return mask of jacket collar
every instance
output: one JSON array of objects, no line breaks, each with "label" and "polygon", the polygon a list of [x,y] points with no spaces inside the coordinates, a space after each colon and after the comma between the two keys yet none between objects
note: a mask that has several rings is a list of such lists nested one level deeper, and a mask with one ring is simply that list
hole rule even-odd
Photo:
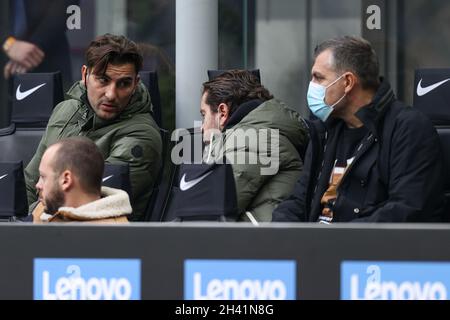
[{"label": "jacket collar", "polygon": [[[395,100],[395,96],[388,81],[383,78],[380,78],[380,85],[375,94],[371,102],[365,106],[361,108],[356,112],[355,116],[359,118],[368,129],[374,136],[378,136],[378,128],[381,120],[384,116],[393,100]],[[320,121],[323,125],[318,125],[321,127],[328,130],[337,126],[344,121],[339,119],[331,117],[324,123]],[[315,127],[318,129],[318,126]]]},{"label": "jacket collar", "polygon": [[81,124],[83,126],[91,126],[95,129],[103,127],[115,122],[119,122],[132,117],[136,114],[150,114],[153,109],[149,93],[144,84],[140,81],[135,92],[131,98],[129,104],[118,117],[112,120],[104,120],[96,116],[96,115],[89,103],[87,96],[87,90],[81,80],[72,86],[66,94],[68,98],[77,100],[81,102],[81,105],[78,111],[81,115],[82,119]]},{"label": "jacket collar", "polygon": [[237,107],[236,111],[234,112],[228,120],[223,130],[224,131],[231,128],[237,124],[246,116],[264,102],[258,99],[254,99],[246,102]]},{"label": "jacket collar", "polygon": [[381,77],[381,82],[379,87],[374,96],[371,102],[367,105],[358,110],[355,115],[359,118],[368,129],[372,133],[376,136],[378,136],[378,128],[381,120],[384,116],[393,100],[395,100],[395,96],[393,92],[389,83]]},{"label": "jacket collar", "polygon": [[123,190],[105,187],[102,187],[101,191],[102,197],[98,200],[86,204],[76,208],[70,207],[61,207],[56,214],[52,216],[47,214],[42,214],[41,219],[50,221],[59,217],[68,220],[75,220],[80,221],[104,219],[126,215],[131,213],[132,211],[128,194]]}]

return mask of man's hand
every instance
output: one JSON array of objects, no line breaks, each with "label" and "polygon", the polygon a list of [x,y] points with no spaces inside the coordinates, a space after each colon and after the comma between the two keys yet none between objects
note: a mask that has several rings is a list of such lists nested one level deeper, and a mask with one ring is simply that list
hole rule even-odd
[{"label": "man's hand", "polygon": [[11,60],[5,65],[4,70],[4,75],[5,79],[8,79],[15,74],[21,74],[27,72],[28,70],[26,67],[14,61]]},{"label": "man's hand", "polygon": [[40,48],[33,44],[29,42],[18,40],[16,40],[10,47],[6,52],[7,56],[14,62],[18,63],[25,67],[28,70],[38,66],[43,60],[45,56],[44,52]]}]

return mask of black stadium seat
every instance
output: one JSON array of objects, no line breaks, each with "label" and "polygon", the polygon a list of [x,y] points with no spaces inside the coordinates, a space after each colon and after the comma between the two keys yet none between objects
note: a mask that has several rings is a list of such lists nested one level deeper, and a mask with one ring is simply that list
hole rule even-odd
[{"label": "black stadium seat", "polygon": [[14,221],[16,217],[25,217],[28,213],[28,207],[25,183],[23,171],[23,166],[21,161],[16,162],[0,162],[0,193],[2,201],[0,201],[0,221]]},{"label": "black stadium seat", "polygon": [[415,71],[415,76],[414,99],[413,105],[430,118],[434,125],[440,137],[444,161],[446,202],[446,215],[448,220],[450,216],[450,68],[442,68],[440,69],[419,69]]},{"label": "black stadium seat", "polygon": [[[194,155],[194,140],[199,138],[201,143],[201,131],[180,131],[177,143],[188,141],[185,147],[191,146],[190,154],[178,153],[184,164],[173,164],[172,159],[164,162],[164,169],[158,178],[160,182],[155,185],[150,203],[147,210],[146,221],[171,221],[175,220],[184,221],[204,220],[209,221],[232,221],[237,219],[237,204],[234,178],[231,165],[225,165],[217,164],[213,166],[201,164],[202,158]],[[186,191],[180,190],[184,174],[186,174],[184,181],[193,181],[204,173],[209,175]],[[176,142],[169,141],[164,157],[170,157]]]},{"label": "black stadium seat", "polygon": [[141,80],[148,89],[153,107],[153,117],[157,124],[161,128],[162,126],[162,111],[160,94],[158,80],[157,71],[140,71],[139,74]]},{"label": "black stadium seat", "polygon": [[44,129],[32,128],[16,128],[16,126],[13,122],[9,127],[0,129],[0,161],[22,161],[25,167],[34,155],[44,132]]},{"label": "black stadium seat", "polygon": [[161,221],[161,214],[165,205],[167,197],[167,193],[170,187],[169,181],[175,166],[170,160],[170,153],[173,145],[170,139],[170,132],[162,128],[162,112],[161,99],[158,81],[158,76],[156,71],[141,71],[139,74],[141,80],[147,88],[151,98],[153,109],[153,118],[159,127],[162,140],[162,167],[159,172],[152,191],[152,194],[148,202],[144,219],[146,221]]},{"label": "black stadium seat", "polygon": [[126,191],[131,199],[132,195],[132,191],[130,178],[129,167],[129,163],[123,163],[117,164],[105,163],[103,178],[102,185],[103,186],[119,189]]},{"label": "black stadium seat", "polygon": [[58,72],[54,73],[29,73],[15,76],[13,81],[14,85],[12,95],[12,101],[11,106],[12,110],[11,123],[9,127],[0,130],[0,161],[23,161],[24,166],[26,166],[34,154],[44,133],[49,118],[54,108],[63,98],[61,74]]},{"label": "black stadium seat", "polygon": [[162,157],[162,167],[158,175],[153,188],[151,196],[148,203],[144,220],[147,221],[161,221],[163,213],[167,204],[168,194],[171,187],[174,174],[177,166],[171,161],[171,151],[174,144],[171,140],[171,134],[166,130],[160,129],[163,144]]},{"label": "black stadium seat", "polygon": [[13,81],[14,85],[12,95],[13,95],[12,104],[12,117],[11,121],[18,127],[22,127],[45,128],[54,107],[64,99],[63,93],[61,75],[59,71],[54,73],[27,73],[15,76]]},{"label": "black stadium seat", "polygon": [[[168,160],[171,155],[171,151],[175,144],[170,141],[170,136],[165,130],[161,129],[163,140],[163,162],[164,166],[158,177],[150,200],[146,212],[146,221],[199,220],[232,220],[236,219],[237,209],[234,179],[230,166],[222,166],[216,165],[213,177],[220,174],[220,178],[213,180],[229,184],[232,182],[226,189],[231,191],[226,193],[210,195],[210,199],[214,198],[216,201],[211,201],[202,206],[194,207],[200,205],[193,199],[189,198],[189,196],[179,192],[180,174],[186,170],[191,170],[191,168],[198,168],[205,165],[198,164],[201,160],[201,151],[199,156],[195,156],[194,149],[196,144],[194,139],[198,138],[202,149],[201,131],[197,131],[190,127],[188,136],[184,135],[180,136],[178,142],[184,139],[190,140],[191,152],[190,157],[183,157],[184,164],[180,166]],[[155,110],[158,110],[159,94],[159,90],[152,96],[152,90],[158,89],[156,73],[148,72],[140,72],[141,80],[145,83],[149,90]],[[208,76],[210,80],[225,72],[227,70],[208,70]],[[190,216],[187,212],[192,207],[199,209],[198,214]],[[260,81],[260,74],[259,70],[251,70],[251,71]],[[205,188],[210,192],[214,192],[213,188]],[[204,187],[207,183],[205,178],[205,183],[198,187]],[[202,208],[206,208],[206,213],[201,211]]]},{"label": "black stadium seat", "polygon": [[165,210],[162,217],[162,221],[236,221],[238,217],[238,213],[235,183],[232,168],[230,164],[195,164],[189,163],[178,166],[173,178],[168,200]]}]

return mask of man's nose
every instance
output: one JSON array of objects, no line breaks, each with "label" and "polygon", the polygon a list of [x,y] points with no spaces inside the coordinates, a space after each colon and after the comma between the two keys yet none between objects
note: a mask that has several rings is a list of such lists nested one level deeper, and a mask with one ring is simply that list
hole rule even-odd
[{"label": "man's nose", "polygon": [[114,83],[111,83],[106,89],[105,93],[105,97],[110,101],[114,100],[115,99],[117,94],[116,91],[116,87]]},{"label": "man's nose", "polygon": [[35,186],[38,192],[43,188],[40,186],[42,186],[41,179],[39,179]]}]

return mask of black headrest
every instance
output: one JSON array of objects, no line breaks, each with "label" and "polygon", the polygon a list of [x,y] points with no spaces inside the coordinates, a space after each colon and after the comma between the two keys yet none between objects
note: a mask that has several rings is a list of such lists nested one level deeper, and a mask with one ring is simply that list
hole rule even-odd
[{"label": "black headrest", "polygon": [[415,71],[415,76],[414,99],[413,105],[427,115],[435,125],[446,125],[450,124],[450,68],[442,68],[440,69],[419,69]]},{"label": "black headrest", "polygon": [[28,207],[25,183],[22,162],[0,162],[0,193],[1,197],[0,206],[0,218],[4,218],[16,216],[26,216],[28,213]]},{"label": "black headrest", "polygon": [[153,117],[159,127],[162,127],[162,111],[160,93],[159,89],[157,71],[141,71],[139,73],[141,81],[143,82],[149,92],[151,99],[153,107]]},{"label": "black headrest", "polygon": [[[209,80],[211,80],[226,72],[230,70],[209,70],[207,71]],[[261,83],[260,70],[258,69],[255,69],[251,70],[247,70],[250,71],[259,81],[259,83]]]},{"label": "black headrest", "polygon": [[119,164],[115,164],[105,163],[102,185],[108,187],[114,188],[121,189],[127,192],[131,198],[132,194],[129,170],[129,166],[127,163]]},{"label": "black headrest", "polygon": [[230,164],[181,164],[175,181],[172,195],[170,199],[171,204],[168,212],[164,220],[198,221],[201,220],[229,220],[236,221],[238,214],[236,192],[234,178],[232,168]]},{"label": "black headrest", "polygon": [[19,127],[45,127],[52,112],[54,107],[63,100],[63,96],[62,81],[60,71],[53,73],[27,73],[14,76],[14,81],[12,105],[12,121]]}]

